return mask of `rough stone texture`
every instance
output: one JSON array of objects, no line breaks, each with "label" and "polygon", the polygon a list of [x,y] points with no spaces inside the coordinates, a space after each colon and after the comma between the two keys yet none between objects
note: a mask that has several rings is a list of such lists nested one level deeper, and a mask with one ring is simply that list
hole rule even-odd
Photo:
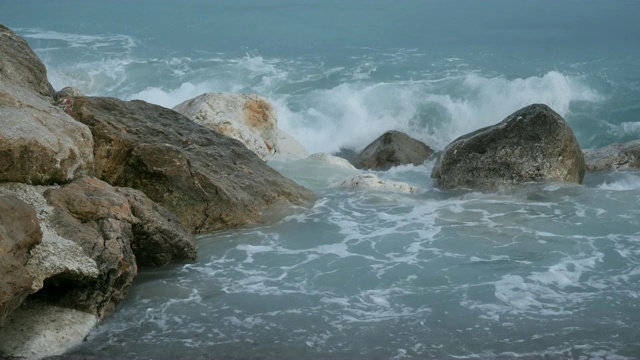
[{"label": "rough stone texture", "polygon": [[178,218],[168,210],[154,202],[145,195],[141,191],[129,188],[116,188],[116,191],[126,197],[130,203],[133,215],[141,221],[133,226],[133,238],[131,242],[132,249],[136,257],[137,265],[142,266],[161,266],[176,261],[196,258],[196,252],[195,241],[192,235],[184,230],[180,225]]},{"label": "rough stone texture", "polygon": [[45,99],[28,89],[5,82],[0,77],[0,181],[39,184],[65,183],[80,175],[93,173],[93,140],[88,127],[76,121],[59,108],[52,105]]},{"label": "rough stone texture", "polygon": [[142,191],[150,198],[166,207],[178,217],[182,226],[192,233],[202,233],[259,221],[263,211],[274,205],[286,202],[302,205],[312,200],[314,196],[310,191],[283,177],[239,142],[195,123],[177,112],[141,101],[127,102],[112,98],[68,97],[68,111],[73,117],[89,126],[95,141],[95,164],[96,176],[114,185],[134,188]]},{"label": "rough stone texture", "polygon": [[93,315],[72,309],[56,307],[42,302],[27,300],[24,304],[13,312],[7,319],[5,325],[0,327],[0,358],[7,355],[11,358],[20,357],[31,359],[39,359],[49,356],[61,355],[72,347],[79,345],[99,320]]},{"label": "rough stone texture", "polygon": [[364,169],[387,170],[394,166],[410,164],[417,165],[423,164],[434,151],[421,141],[411,138],[407,134],[397,131],[388,131],[382,135],[370,144],[359,154],[358,160]]},{"label": "rough stone texture", "polygon": [[96,281],[86,284],[69,283],[69,279],[59,276],[47,279],[44,288],[37,293],[54,305],[72,308],[93,314],[101,318],[112,310],[113,306],[124,298],[133,279],[137,272],[137,267],[130,243],[132,236],[132,226],[140,221],[132,215],[129,203],[125,197],[119,194],[109,184],[94,178],[82,177],[63,187],[50,189],[44,192],[45,197],[54,210],[51,218],[52,226],[62,237],[72,240],[82,247],[85,254],[95,260],[99,271]]},{"label": "rough stone texture", "polygon": [[275,110],[265,98],[254,94],[206,93],[177,105],[173,109],[201,125],[238,140],[262,159],[266,161],[275,153],[277,141],[277,116]]},{"label": "rough stone texture", "polygon": [[23,38],[4,26],[0,25],[0,66],[0,81],[7,82],[30,89],[41,95],[50,97],[54,94],[54,90],[48,81],[46,73],[46,68],[37,56],[31,49]]},{"label": "rough stone texture", "polygon": [[291,135],[281,129],[278,129],[277,138],[277,142],[274,156],[272,157],[273,159],[288,160],[294,160],[306,158],[309,154],[302,144],[301,144]]},{"label": "rough stone texture", "polygon": [[340,182],[337,186],[345,188],[356,189],[371,189],[394,192],[413,194],[417,192],[417,188],[405,183],[382,179],[373,174],[363,174],[348,178]]},{"label": "rough stone texture", "polygon": [[623,169],[635,169],[640,168],[640,139],[623,144],[617,143],[601,148],[584,152],[585,161],[587,170],[592,171],[612,170]]},{"label": "rough stone texture", "polygon": [[0,187],[0,194],[11,195],[16,197],[35,208],[37,216],[42,232],[42,242],[31,249],[27,265],[28,272],[33,277],[32,292],[40,290],[43,286],[44,280],[54,277],[64,278],[69,282],[82,284],[92,281],[98,277],[99,272],[95,261],[87,256],[81,247],[72,241],[59,236],[50,224],[50,218],[54,208],[48,205],[43,195],[44,191],[58,187],[35,186],[18,183],[2,183]]},{"label": "rough stone texture", "polygon": [[71,86],[68,86],[64,88],[55,93],[54,98],[55,102],[60,102],[64,100],[65,98],[70,97],[81,96],[85,96],[85,94],[79,89],[75,87]]},{"label": "rough stone texture", "polygon": [[335,156],[325,153],[315,153],[308,157],[309,160],[318,161],[345,167],[349,169],[356,170],[356,169],[348,160]]},{"label": "rough stone texture", "polygon": [[571,129],[564,119],[546,105],[534,104],[517,111],[498,124],[481,129],[456,139],[444,149],[434,166],[431,176],[439,180],[439,185],[445,189],[462,187],[471,188],[492,188],[505,184],[511,184],[534,181],[560,181],[582,183],[585,171],[585,161],[581,150]]},{"label": "rough stone texture", "polygon": [[42,234],[39,226],[35,209],[21,200],[13,196],[1,195],[0,200],[0,324],[2,324],[5,318],[18,307],[31,292],[31,287],[33,280],[26,267],[30,250],[41,242]]}]

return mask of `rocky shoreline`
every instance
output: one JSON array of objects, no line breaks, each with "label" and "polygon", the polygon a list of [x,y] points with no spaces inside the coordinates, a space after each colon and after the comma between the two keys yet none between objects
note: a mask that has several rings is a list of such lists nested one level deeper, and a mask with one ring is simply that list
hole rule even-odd
[{"label": "rocky shoreline", "polygon": [[[0,356],[22,356],[34,358],[60,354],[86,336],[87,332],[125,297],[139,267],[152,267],[196,259],[195,234],[254,223],[273,206],[312,204],[314,194],[279,174],[240,142],[203,126],[172,110],[143,102],[83,96],[77,89],[64,89],[56,94],[46,78],[46,68],[21,37],[2,25],[0,32],[0,241]],[[250,109],[254,121],[259,122],[265,111],[260,105]]]},{"label": "rocky shoreline", "polygon": [[420,191],[412,185],[385,180],[366,170],[383,171],[398,165],[418,165],[438,156],[431,175],[442,189],[460,188],[489,190],[506,185],[536,181],[581,182],[586,171],[640,168],[640,141],[583,152],[567,122],[546,105],[534,104],[517,111],[499,123],[458,138],[438,154],[421,142],[397,131],[388,131],[348,160],[328,154],[308,154],[297,141],[277,128],[277,115],[267,100],[257,95],[225,94],[204,94],[170,109],[136,100],[84,96],[78,89],[66,88],[56,93],[47,78],[45,67],[21,37],[0,24],[0,234],[0,356],[38,358],[60,354],[77,343],[125,297],[138,269],[196,259],[195,235],[260,222],[274,207],[309,206],[315,201],[313,192],[282,176],[265,162],[271,159],[310,161],[343,167],[350,176],[330,186],[373,189],[413,194]]}]

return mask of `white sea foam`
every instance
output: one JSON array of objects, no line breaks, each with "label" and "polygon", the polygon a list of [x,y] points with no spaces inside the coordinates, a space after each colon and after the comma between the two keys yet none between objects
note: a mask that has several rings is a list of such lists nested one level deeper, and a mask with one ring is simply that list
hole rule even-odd
[{"label": "white sea foam", "polygon": [[640,190],[640,175],[631,172],[629,173],[621,173],[617,178],[610,182],[606,182],[596,187],[601,190],[618,191],[623,191]]},{"label": "white sea foam", "polygon": [[[112,34],[92,35],[68,33],[38,29],[16,29],[16,31],[23,33],[23,36],[29,39],[42,40],[55,40],[65,42],[70,48],[79,47],[86,47],[97,50],[106,46],[116,46],[130,49],[137,46],[137,41],[131,36],[120,34]],[[36,51],[42,50],[37,48],[36,47]]]}]

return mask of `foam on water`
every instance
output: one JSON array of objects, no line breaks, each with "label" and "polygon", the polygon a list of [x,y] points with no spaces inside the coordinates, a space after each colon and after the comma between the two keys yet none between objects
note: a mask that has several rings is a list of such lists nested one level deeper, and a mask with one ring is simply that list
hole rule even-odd
[{"label": "foam on water", "polygon": [[[168,356],[167,341],[178,355],[187,350],[194,356],[233,354],[240,357],[260,356],[284,348],[292,357],[345,356],[469,357],[514,354],[525,356],[632,356],[639,335],[637,331],[640,265],[639,225],[617,217],[628,213],[637,215],[636,203],[609,190],[562,185],[531,184],[494,193],[470,192],[445,194],[431,189],[417,196],[325,189],[318,192],[319,200],[310,210],[292,215],[274,225],[223,232],[199,238],[200,260],[154,278],[153,272],[141,274],[143,281],[132,290],[132,299],[91,336],[87,345],[77,350],[77,354],[106,354],[123,345],[132,350],[131,355]],[[575,211],[596,204],[608,210],[604,214],[597,211]],[[410,178],[411,166],[397,171],[395,175]],[[603,222],[620,229],[616,235],[603,228]],[[424,167],[413,167],[413,171],[423,171]]]},{"label": "foam on water", "polygon": [[[327,68],[324,62],[311,59],[279,59],[248,53],[241,56],[202,52],[186,57],[161,58],[144,54],[139,40],[127,35],[83,35],[23,28],[26,37],[36,42],[35,50],[40,53],[49,69],[50,80],[56,89],[72,85],[91,95],[115,96],[125,99],[139,99],[169,107],[207,92],[255,92],[267,97],[276,107],[279,117],[279,126],[293,135],[311,152],[335,152],[342,148],[360,149],[388,129],[404,130],[438,150],[460,135],[497,122],[517,109],[532,103],[546,103],[563,116],[570,116],[571,106],[578,102],[599,102],[604,98],[588,85],[583,76],[551,71],[524,78],[509,78],[499,75],[486,75],[476,70],[461,67],[465,60],[458,58],[443,65],[453,67],[440,72],[410,73],[410,79],[397,78],[378,68],[407,65],[424,55],[416,51],[398,50],[394,53],[372,53],[366,56],[353,58],[343,66]],[[72,53],[80,47],[84,56],[61,64],[58,58],[62,52]],[[166,74],[158,79],[157,73]]]},{"label": "foam on water", "polygon": [[619,191],[627,191],[640,190],[640,175],[636,173],[631,172],[629,173],[622,173],[615,178],[611,181],[607,181],[602,184],[597,187],[602,190]]},{"label": "foam on water", "polygon": [[[640,356],[640,287],[640,218],[638,210],[640,176],[635,172],[588,174],[584,186],[555,183],[505,187],[492,192],[444,191],[435,188],[429,176],[434,160],[420,166],[404,166],[375,174],[388,180],[403,181],[422,189],[413,195],[333,188],[329,186],[348,172],[307,162],[272,163],[273,167],[315,191],[318,199],[311,209],[301,209],[279,221],[198,237],[198,261],[140,273],[126,300],[73,354],[103,357],[206,357],[343,358],[594,357],[620,358]],[[492,47],[466,51],[465,47],[424,46],[425,37],[388,39],[390,44],[409,44],[405,49],[391,48],[383,41],[362,46],[317,47],[304,41],[303,48],[249,49],[243,44],[224,47],[200,26],[191,46],[157,40],[177,34],[135,27],[130,34],[111,33],[122,29],[92,27],[92,35],[25,27],[19,29],[44,60],[55,88],[73,85],[92,95],[144,100],[169,107],[205,92],[253,92],[266,96],[278,110],[280,126],[296,137],[311,152],[334,152],[344,147],[360,149],[389,128],[404,131],[438,149],[464,133],[498,122],[515,110],[531,103],[546,103],[567,119],[581,142],[600,146],[637,135],[637,84],[634,59],[608,55],[589,62],[560,52],[536,54],[528,41],[524,51],[499,33],[511,25],[503,22],[490,37],[503,41],[506,52]],[[241,2],[230,2],[224,10],[242,9]],[[270,8],[269,4],[254,7],[259,12]],[[422,28],[404,34],[425,34]],[[537,25],[529,35],[542,33]]]}]

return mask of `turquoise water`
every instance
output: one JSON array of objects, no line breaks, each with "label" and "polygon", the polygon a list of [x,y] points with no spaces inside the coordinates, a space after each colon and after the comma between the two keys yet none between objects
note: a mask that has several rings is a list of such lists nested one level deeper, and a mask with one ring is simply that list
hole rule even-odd
[{"label": "turquoise water", "polygon": [[[531,184],[489,192],[439,191],[428,177],[434,162],[377,173],[379,177],[407,182],[419,188],[418,194],[408,195],[340,189],[330,186],[350,172],[307,162],[286,163],[274,161],[271,166],[317,192],[317,204],[274,223],[200,236],[198,261],[141,273],[126,301],[71,353],[80,356],[174,358],[217,357],[328,358],[575,357],[640,358],[640,209],[640,173],[635,171],[588,174],[584,185]],[[404,131],[439,150],[459,135],[496,122],[525,105],[545,102],[566,118],[584,149],[640,138],[640,7],[637,1],[509,1],[505,0],[399,1],[163,1],[5,1],[0,1],[0,21],[22,35],[47,65],[50,80],[56,89],[73,84],[89,95],[137,98],[169,107],[207,91],[255,92],[266,96],[278,110],[280,126],[301,141],[309,152],[360,149],[389,128]]]}]

